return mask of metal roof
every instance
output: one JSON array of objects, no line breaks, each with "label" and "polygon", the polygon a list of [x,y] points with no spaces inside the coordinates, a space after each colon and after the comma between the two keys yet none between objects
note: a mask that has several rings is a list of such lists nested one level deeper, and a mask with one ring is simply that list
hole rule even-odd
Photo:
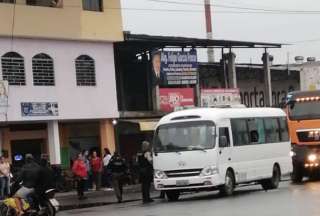
[{"label": "metal roof", "polygon": [[158,48],[167,47],[182,47],[205,48],[280,48],[285,44],[276,43],[254,42],[245,41],[225,40],[214,40],[195,38],[182,37],[166,36],[157,36],[142,34],[132,34],[129,32],[124,32],[124,42],[117,42],[120,43],[125,43],[126,45],[130,44],[146,48],[149,47],[160,47]]}]

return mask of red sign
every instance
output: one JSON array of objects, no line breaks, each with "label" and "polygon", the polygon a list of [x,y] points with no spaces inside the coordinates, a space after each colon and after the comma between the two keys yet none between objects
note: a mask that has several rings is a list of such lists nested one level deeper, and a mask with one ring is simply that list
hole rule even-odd
[{"label": "red sign", "polygon": [[193,88],[161,88],[159,89],[160,99],[160,110],[166,112],[171,112],[179,108],[186,107],[192,107],[195,105],[194,96],[194,92]]}]

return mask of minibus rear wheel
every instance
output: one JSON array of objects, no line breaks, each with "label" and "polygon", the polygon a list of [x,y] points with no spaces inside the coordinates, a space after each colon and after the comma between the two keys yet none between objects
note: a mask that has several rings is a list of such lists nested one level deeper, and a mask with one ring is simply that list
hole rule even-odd
[{"label": "minibus rear wheel", "polygon": [[178,201],[180,194],[180,192],[178,191],[166,191],[166,194],[169,201]]},{"label": "minibus rear wheel", "polygon": [[281,172],[280,168],[276,163],[273,168],[272,177],[269,179],[263,180],[261,183],[262,187],[264,190],[268,190],[277,189],[281,180]]},{"label": "minibus rear wheel", "polygon": [[304,174],[303,170],[304,169],[300,167],[302,166],[294,165],[293,167],[293,171],[291,175],[291,179],[293,183],[301,183],[303,179]]}]

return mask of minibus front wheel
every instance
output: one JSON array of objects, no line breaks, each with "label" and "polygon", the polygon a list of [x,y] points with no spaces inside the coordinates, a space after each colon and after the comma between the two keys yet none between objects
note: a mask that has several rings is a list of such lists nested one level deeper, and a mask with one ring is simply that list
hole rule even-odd
[{"label": "minibus front wheel", "polygon": [[233,194],[235,187],[235,179],[233,171],[230,169],[228,169],[226,173],[225,182],[225,184],[220,187],[219,190],[221,195],[226,196],[231,196]]},{"label": "minibus front wheel", "polygon": [[178,201],[180,194],[180,192],[178,191],[166,191],[166,194],[169,201]]}]

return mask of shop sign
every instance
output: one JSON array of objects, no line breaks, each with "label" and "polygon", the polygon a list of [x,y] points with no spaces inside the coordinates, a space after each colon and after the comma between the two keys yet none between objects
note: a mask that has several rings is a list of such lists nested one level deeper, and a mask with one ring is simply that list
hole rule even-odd
[{"label": "shop sign", "polygon": [[57,116],[59,115],[58,110],[58,103],[54,102],[24,102],[22,103],[21,104],[21,108],[22,116],[25,117],[44,116]]},{"label": "shop sign", "polygon": [[6,114],[8,109],[8,81],[4,80],[0,80],[0,114]]},{"label": "shop sign", "polygon": [[193,88],[161,88],[159,89],[160,101],[160,110],[166,112],[170,112],[183,108],[194,107],[195,103],[194,96],[194,92]]},{"label": "shop sign", "polygon": [[166,86],[179,85],[193,85],[197,84],[198,78],[198,70],[197,51],[193,49],[189,51],[164,51],[154,52],[152,56],[153,76],[153,81],[154,85]]},{"label": "shop sign", "polygon": [[228,105],[234,105],[241,104],[240,92],[239,89],[202,89],[201,92],[201,106],[204,107],[210,107]]}]

